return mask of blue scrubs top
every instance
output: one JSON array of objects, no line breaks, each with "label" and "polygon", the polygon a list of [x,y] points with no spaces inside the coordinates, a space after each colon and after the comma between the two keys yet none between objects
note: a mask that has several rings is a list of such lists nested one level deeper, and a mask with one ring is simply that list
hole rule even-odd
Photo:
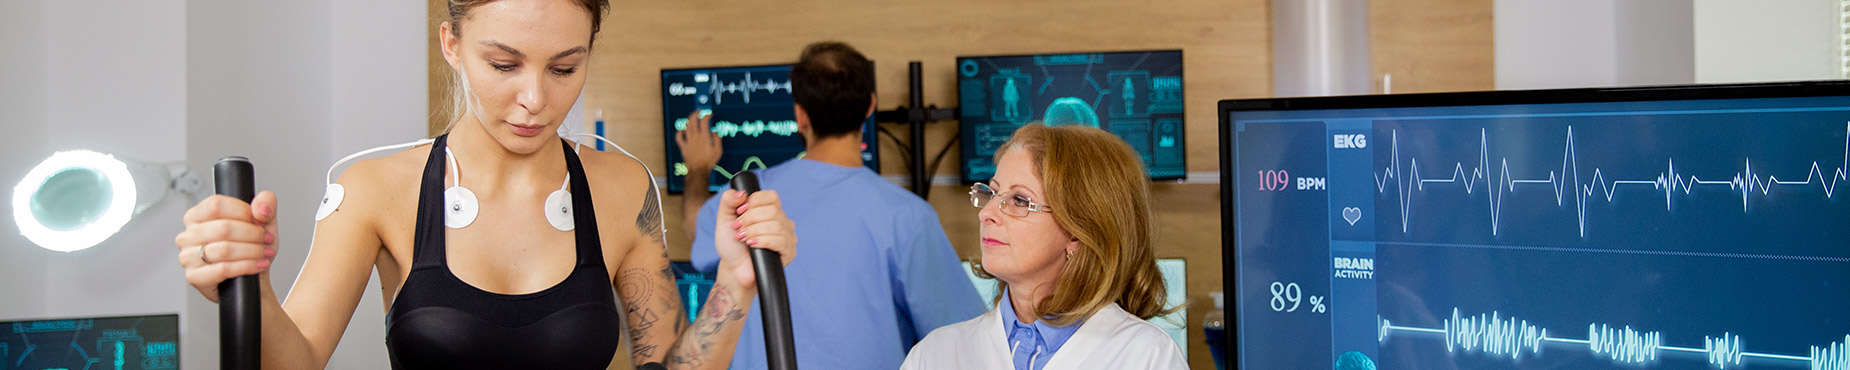
[{"label": "blue scrubs top", "polygon": [[[762,189],[778,191],[785,214],[795,223],[799,255],[785,268],[799,367],[809,369],[898,369],[911,347],[933,329],[977,317],[986,311],[930,205],[910,192],[890,182],[865,167],[846,167],[800,158],[758,172]],[[759,304],[754,300],[733,359],[731,369],[763,369],[767,367]],[[689,257],[701,271],[713,274],[719,261],[712,241],[719,198],[715,195],[699,210],[696,236]]]}]

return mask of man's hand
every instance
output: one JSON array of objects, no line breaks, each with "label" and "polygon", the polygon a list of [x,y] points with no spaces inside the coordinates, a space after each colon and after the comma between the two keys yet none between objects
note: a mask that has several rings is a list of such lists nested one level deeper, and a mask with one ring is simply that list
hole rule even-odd
[{"label": "man's hand", "polygon": [[720,138],[711,129],[710,122],[711,114],[697,110],[688,115],[686,128],[677,132],[676,141],[690,177],[709,173],[718,162],[723,153],[723,149]]}]

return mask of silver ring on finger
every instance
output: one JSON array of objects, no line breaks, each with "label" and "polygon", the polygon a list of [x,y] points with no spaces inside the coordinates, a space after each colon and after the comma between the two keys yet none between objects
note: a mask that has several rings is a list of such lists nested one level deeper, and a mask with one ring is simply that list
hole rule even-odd
[{"label": "silver ring on finger", "polygon": [[208,244],[201,244],[199,247],[199,256],[202,263],[208,265],[212,263],[207,259],[207,257],[205,249]]}]

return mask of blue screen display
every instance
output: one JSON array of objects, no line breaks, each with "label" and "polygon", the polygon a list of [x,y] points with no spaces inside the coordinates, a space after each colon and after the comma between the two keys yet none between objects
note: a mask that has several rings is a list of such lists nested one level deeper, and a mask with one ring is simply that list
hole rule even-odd
[{"label": "blue screen display", "polygon": [[0,322],[0,356],[0,370],[81,369],[173,370],[179,367],[178,315],[140,316]]},{"label": "blue screen display", "polygon": [[[791,65],[685,69],[668,69],[661,72],[668,190],[676,194],[683,190],[688,172],[675,139],[676,132],[685,128],[689,114],[697,110],[710,110],[711,130],[720,136],[724,152],[716,167],[710,174],[709,190],[718,191],[726,187],[734,173],[774,166],[802,155],[805,151],[804,142],[796,123],[789,76]],[[879,171],[874,118],[869,117],[863,128],[862,160],[871,170]]]},{"label": "blue screen display", "polygon": [[1020,126],[1037,121],[1050,125],[1084,125],[1104,129],[1122,138],[1141,155],[1146,170],[1153,179],[1171,179],[1185,176],[1183,61],[1181,50],[977,57],[958,57],[958,87],[963,181],[968,182],[988,181],[995,173],[994,152]]},{"label": "blue screen display", "polygon": [[695,321],[700,309],[711,293],[715,280],[715,274],[703,273],[696,269],[691,262],[683,261],[673,261],[670,266],[675,279],[681,302],[687,315],[687,322]]},{"label": "blue screen display", "polygon": [[1225,201],[1232,215],[1229,248],[1234,269],[1237,365],[1251,369],[1850,369],[1850,240],[1850,202],[1840,185],[1850,184],[1850,88],[1835,96],[1579,102],[1568,103],[1443,106],[1289,110],[1233,109],[1225,111]]}]

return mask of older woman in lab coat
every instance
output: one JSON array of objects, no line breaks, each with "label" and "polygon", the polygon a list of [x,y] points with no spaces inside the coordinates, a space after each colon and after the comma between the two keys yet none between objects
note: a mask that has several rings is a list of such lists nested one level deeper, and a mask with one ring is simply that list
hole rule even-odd
[{"label": "older woman in lab coat", "polygon": [[1121,139],[1097,128],[1032,124],[1020,128],[997,151],[997,171],[990,183],[972,185],[971,195],[981,224],[982,255],[974,270],[977,275],[999,279],[1001,295],[995,309],[976,318],[934,330],[911,350],[901,369],[1187,369],[1179,349],[1163,330],[1145,320],[1166,312],[1163,279],[1155,265],[1147,178],[1138,155]]}]

